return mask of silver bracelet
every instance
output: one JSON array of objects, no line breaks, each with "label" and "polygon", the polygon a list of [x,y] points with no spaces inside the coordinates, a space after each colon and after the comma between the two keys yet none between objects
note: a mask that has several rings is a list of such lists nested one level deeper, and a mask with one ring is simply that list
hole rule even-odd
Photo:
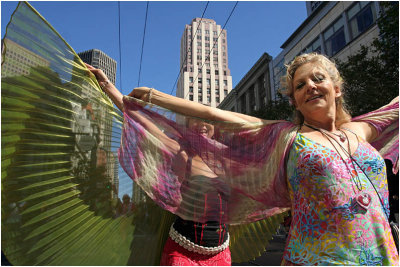
[{"label": "silver bracelet", "polygon": [[222,245],[215,247],[207,247],[195,244],[195,243],[189,240],[184,236],[179,233],[174,229],[173,225],[172,224],[169,233],[170,238],[173,240],[178,244],[187,250],[190,251],[205,255],[214,255],[225,250],[229,245],[229,234],[227,231],[227,239]]},{"label": "silver bracelet", "polygon": [[148,101],[146,102],[151,103],[152,93],[152,92],[154,88],[150,88],[148,94]]}]

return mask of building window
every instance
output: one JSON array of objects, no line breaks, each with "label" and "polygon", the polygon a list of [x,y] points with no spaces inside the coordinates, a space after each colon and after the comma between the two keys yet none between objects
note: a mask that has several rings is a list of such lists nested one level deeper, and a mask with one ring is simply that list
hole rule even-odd
[{"label": "building window", "polygon": [[224,85],[227,86],[227,80],[224,80]]},{"label": "building window", "polygon": [[343,17],[342,16],[326,30],[323,35],[324,37],[326,50],[326,54],[329,56],[333,56],[334,55],[342,49],[346,44],[344,29]]},{"label": "building window", "polygon": [[228,90],[225,89],[224,92],[224,96],[225,98],[228,94]]},{"label": "building window", "polygon": [[223,59],[223,63],[226,63],[226,59]]},{"label": "building window", "polygon": [[199,47],[197,50],[197,53],[201,53],[201,49]]},{"label": "building window", "polygon": [[225,39],[223,39],[222,42],[225,43]]},{"label": "building window", "polygon": [[219,103],[220,102],[220,98],[218,97],[216,97],[216,102]]},{"label": "building window", "polygon": [[192,83],[193,83],[193,77],[189,77],[189,82]]},{"label": "building window", "polygon": [[191,92],[193,92],[193,87],[191,85],[189,88],[189,92],[193,93]]},{"label": "building window", "polygon": [[218,95],[219,95],[220,90],[218,89],[215,90],[217,96]]},{"label": "building window", "polygon": [[211,94],[211,89],[209,88],[207,88],[207,94]]},{"label": "building window", "polygon": [[216,36],[217,35],[217,31],[213,31],[213,35]]},{"label": "building window", "polygon": [[203,101],[202,96],[202,94],[199,94],[198,96],[199,102],[202,102]]},{"label": "building window", "polygon": [[[198,78],[198,83],[201,84],[202,84],[202,78]],[[200,87],[200,86],[199,85],[199,87]]]},{"label": "building window", "polygon": [[198,68],[198,73],[202,73],[202,69],[200,68]]},{"label": "building window", "polygon": [[205,33],[208,34],[209,34],[209,30],[205,30]]},{"label": "building window", "polygon": [[202,88],[198,88],[198,92],[201,96],[202,92]]},{"label": "building window", "polygon": [[210,96],[207,96],[207,103],[210,103],[211,101],[211,100]]},{"label": "building window", "polygon": [[218,57],[214,57],[213,59],[216,63],[218,61]]},{"label": "building window", "polygon": [[197,42],[197,45],[200,46],[201,46],[201,42]]},{"label": "building window", "polygon": [[205,41],[210,41],[210,37],[206,36],[205,39]]},{"label": "building window", "polygon": [[226,56],[226,52],[223,52],[223,56]]},{"label": "building window", "polygon": [[205,43],[205,47],[210,47],[210,43]]},{"label": "building window", "polygon": [[215,70],[215,75],[219,75],[219,71],[217,70]]},{"label": "building window", "polygon": [[201,34],[201,29],[199,29],[198,28],[197,33]]},{"label": "building window", "polygon": [[189,95],[189,100],[193,101],[193,95]]},{"label": "building window", "polygon": [[371,2],[364,1],[360,1],[353,5],[347,12],[350,27],[351,35],[353,39],[355,38],[368,29],[376,20],[376,15],[375,8],[373,7]]},{"label": "building window", "polygon": [[210,85],[211,84],[210,79],[207,79],[207,85]]},{"label": "building window", "polygon": [[214,64],[214,67],[217,68],[218,68],[218,64]]},{"label": "building window", "polygon": [[198,40],[201,40],[201,36],[199,34],[197,37]]},{"label": "building window", "polygon": [[227,72],[225,70],[224,73],[225,77],[227,74]]},{"label": "building window", "polygon": [[215,85],[218,85],[219,84],[219,80],[217,78],[215,81]]},{"label": "building window", "polygon": [[222,46],[222,50],[226,51],[225,50],[225,46]]},{"label": "building window", "polygon": [[209,74],[210,74],[210,69],[206,69],[206,73]]},{"label": "building window", "polygon": [[305,48],[301,53],[301,54],[306,53],[314,52],[321,53],[321,42],[319,37],[317,37],[314,41]]}]

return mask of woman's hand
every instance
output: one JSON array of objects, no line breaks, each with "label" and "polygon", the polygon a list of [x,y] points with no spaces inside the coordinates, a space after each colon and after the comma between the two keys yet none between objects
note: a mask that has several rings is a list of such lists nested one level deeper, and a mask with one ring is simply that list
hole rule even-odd
[{"label": "woman's hand", "polygon": [[150,94],[151,94],[150,91],[154,89],[147,87],[136,87],[138,88],[134,88],[132,92],[127,95],[138,99],[139,99],[143,101],[149,102],[151,101]]},{"label": "woman's hand", "polygon": [[110,82],[108,79],[108,78],[101,69],[97,69],[90,65],[86,63],[85,64],[90,71],[95,75],[96,79],[98,82],[102,90],[104,91],[104,89]]},{"label": "woman's hand", "polygon": [[123,111],[123,96],[119,90],[109,81],[107,77],[101,69],[97,69],[90,65],[85,63],[85,64],[91,73],[92,72],[95,76],[101,88],[110,98],[118,108],[122,111]]}]

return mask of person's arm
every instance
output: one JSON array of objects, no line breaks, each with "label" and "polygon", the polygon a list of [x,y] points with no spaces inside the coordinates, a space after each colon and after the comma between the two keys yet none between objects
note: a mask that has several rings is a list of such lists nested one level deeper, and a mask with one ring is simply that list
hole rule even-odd
[{"label": "person's arm", "polygon": [[[136,111],[130,109],[129,114],[135,121],[139,122],[142,126],[166,145],[172,153],[177,153],[180,149],[179,144],[174,140],[170,138],[161,131],[156,125]],[[94,68],[92,65],[86,64],[90,71],[94,74],[100,85],[102,89],[111,99],[115,104],[122,112],[124,111],[123,104],[123,96],[121,92],[110,82],[109,82],[107,77],[102,70]]]},{"label": "person's arm", "polygon": [[[233,112],[223,110],[216,108],[206,106],[199,103],[176,97],[164,93],[157,90],[146,87],[137,87],[128,95],[140,99],[144,101],[149,101],[150,97],[150,102],[170,110],[186,115],[203,119],[215,121],[245,122],[258,122],[262,121],[261,119],[254,117]],[[150,96],[150,89],[151,91],[151,99]]]},{"label": "person's arm", "polygon": [[[367,122],[357,121],[353,121],[348,123],[344,123],[341,127],[347,128],[351,130],[357,134],[370,143],[374,141],[378,136],[378,132],[376,128],[375,128],[373,124]],[[393,104],[397,102],[399,97],[395,97],[388,105],[389,105]],[[398,115],[398,112],[395,113]],[[396,120],[398,119],[397,117]]]},{"label": "person's arm", "polygon": [[110,98],[117,107],[123,112],[123,96],[121,92],[109,81],[107,77],[101,69],[97,69],[90,65],[85,63],[85,64],[88,68],[95,76],[99,84],[102,89]]}]

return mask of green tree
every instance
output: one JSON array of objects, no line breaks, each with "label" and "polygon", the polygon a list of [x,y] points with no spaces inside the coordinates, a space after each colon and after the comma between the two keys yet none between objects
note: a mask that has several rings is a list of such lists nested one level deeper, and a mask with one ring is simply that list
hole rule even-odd
[{"label": "green tree", "polygon": [[277,99],[275,100],[270,100],[266,105],[262,107],[258,110],[253,112],[251,115],[260,118],[268,120],[291,120],[293,113],[293,108],[290,104],[287,98],[283,97],[278,91],[277,95]]},{"label": "green tree", "polygon": [[347,105],[353,116],[356,116],[378,108],[386,104],[398,94],[399,82],[398,74],[399,44],[398,40],[399,28],[399,3],[397,2],[380,2],[381,9],[379,18],[377,22],[380,33],[378,38],[375,39],[370,46],[361,46],[360,50],[355,54],[349,56],[345,62],[338,62],[339,69],[345,81],[344,87]]}]

